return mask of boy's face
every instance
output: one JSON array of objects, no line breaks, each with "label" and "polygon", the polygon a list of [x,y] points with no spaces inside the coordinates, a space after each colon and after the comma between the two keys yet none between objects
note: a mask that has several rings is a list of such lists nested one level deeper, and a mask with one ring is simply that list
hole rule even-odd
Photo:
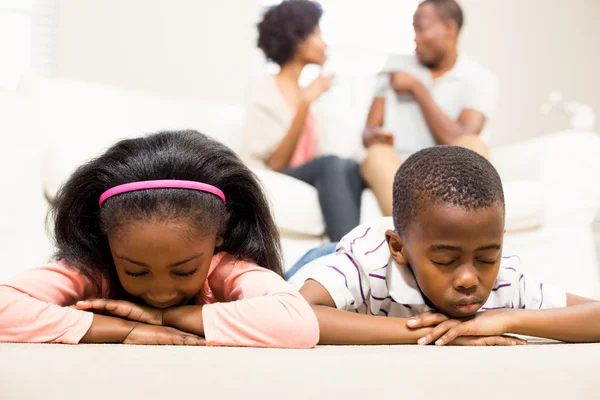
[{"label": "boy's face", "polygon": [[471,211],[455,206],[445,204],[439,205],[433,204],[425,207],[414,222],[409,225],[403,237],[392,231],[387,232],[388,242],[393,256],[398,263],[407,264],[411,267],[421,291],[442,313],[455,317],[464,317],[473,315],[485,304],[493,287],[500,266],[504,229],[504,216],[501,207],[497,206]]}]

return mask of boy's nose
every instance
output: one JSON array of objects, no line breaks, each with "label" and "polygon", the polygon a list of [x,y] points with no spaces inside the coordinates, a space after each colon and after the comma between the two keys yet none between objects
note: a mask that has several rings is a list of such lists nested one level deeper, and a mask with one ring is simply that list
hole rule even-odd
[{"label": "boy's nose", "polygon": [[460,292],[466,294],[470,294],[476,291],[478,284],[478,279],[476,271],[474,267],[470,265],[461,266],[455,270],[454,285],[455,289]]}]

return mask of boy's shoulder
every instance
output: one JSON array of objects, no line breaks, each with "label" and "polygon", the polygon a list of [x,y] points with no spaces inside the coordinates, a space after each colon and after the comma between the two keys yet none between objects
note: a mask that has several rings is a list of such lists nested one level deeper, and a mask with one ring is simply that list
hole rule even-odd
[{"label": "boy's shoulder", "polygon": [[359,226],[355,228],[342,238],[338,245],[337,250],[338,253],[347,253],[363,270],[378,269],[387,264],[391,256],[385,234],[389,230],[394,230],[394,226],[392,217],[384,217]]}]

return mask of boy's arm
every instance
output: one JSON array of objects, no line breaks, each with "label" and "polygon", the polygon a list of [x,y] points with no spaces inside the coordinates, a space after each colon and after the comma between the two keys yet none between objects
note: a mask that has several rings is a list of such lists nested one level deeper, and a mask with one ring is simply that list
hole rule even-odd
[{"label": "boy's arm", "polygon": [[506,309],[486,311],[478,314],[475,318],[455,326],[450,329],[433,329],[427,336],[424,344],[435,343],[439,345],[449,344],[458,337],[475,335],[480,336],[512,334],[531,336],[569,342],[600,342],[600,302],[567,293],[567,307],[550,309]]},{"label": "boy's arm", "polygon": [[545,338],[569,342],[600,342],[600,302],[567,293],[567,307],[563,308],[540,310],[515,310],[509,321],[507,332],[511,333]]},{"label": "boy's arm", "polygon": [[426,327],[412,330],[407,328],[407,318],[390,318],[379,316],[365,315],[337,309],[329,292],[317,281],[309,279],[299,291],[313,308],[319,322],[320,334],[319,344],[375,345],[380,344],[416,344],[418,339],[426,335],[432,328]]}]

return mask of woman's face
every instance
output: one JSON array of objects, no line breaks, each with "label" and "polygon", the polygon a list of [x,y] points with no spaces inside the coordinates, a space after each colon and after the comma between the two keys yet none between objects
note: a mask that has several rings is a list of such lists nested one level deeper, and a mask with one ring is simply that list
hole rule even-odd
[{"label": "woman's face", "polygon": [[164,308],[185,304],[201,290],[207,277],[215,248],[222,243],[222,238],[215,234],[199,234],[189,223],[177,221],[155,221],[134,221],[113,234],[108,235],[110,248],[119,279],[124,289],[131,295],[156,308]]},{"label": "woman's face", "polygon": [[314,64],[323,66],[326,60],[326,53],[327,45],[322,39],[320,27],[318,25],[309,36],[301,42],[299,43],[297,51],[297,57],[307,64]]}]

